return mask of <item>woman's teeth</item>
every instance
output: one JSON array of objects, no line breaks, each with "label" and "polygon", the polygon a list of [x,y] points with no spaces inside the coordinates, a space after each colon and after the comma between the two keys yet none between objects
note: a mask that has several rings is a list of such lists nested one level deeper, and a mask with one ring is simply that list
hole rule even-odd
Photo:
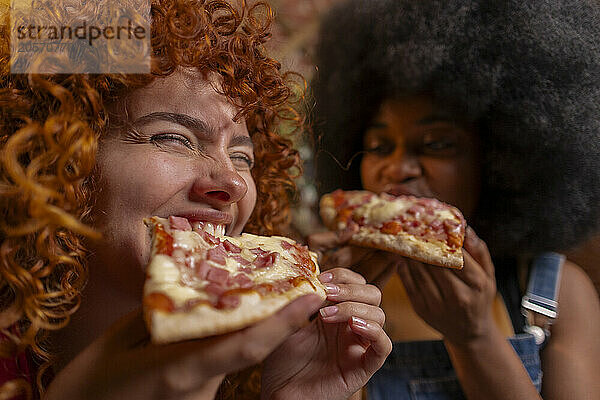
[{"label": "woman's teeth", "polygon": [[191,223],[193,231],[198,232],[206,232],[214,236],[225,236],[225,228],[226,228],[224,224],[215,224],[208,222],[200,221],[196,221]]}]

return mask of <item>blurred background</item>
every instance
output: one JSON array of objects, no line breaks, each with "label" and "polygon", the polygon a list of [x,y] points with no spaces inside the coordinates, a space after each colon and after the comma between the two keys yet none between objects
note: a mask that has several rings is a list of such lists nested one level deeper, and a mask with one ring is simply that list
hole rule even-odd
[{"label": "blurred background", "polygon": [[[299,72],[309,84],[315,72],[313,57],[314,46],[317,40],[320,18],[335,4],[344,0],[272,0],[270,2],[276,14],[273,35],[268,47],[274,58],[281,61],[283,70]],[[313,180],[313,167],[312,162],[314,158],[311,146],[306,137],[298,139],[298,147],[305,164],[304,174],[298,181],[300,196],[293,212],[293,226],[299,236],[304,236],[322,229],[315,211],[318,200],[317,192]],[[308,97],[307,105],[310,109],[311,101]]]}]

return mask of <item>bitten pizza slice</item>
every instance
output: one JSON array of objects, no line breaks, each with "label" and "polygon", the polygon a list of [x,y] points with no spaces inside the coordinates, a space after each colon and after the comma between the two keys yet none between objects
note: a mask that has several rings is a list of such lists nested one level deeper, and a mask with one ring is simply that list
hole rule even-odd
[{"label": "bitten pizza slice", "polygon": [[366,191],[346,191],[338,190],[322,197],[320,203],[320,214],[324,223],[329,229],[341,232],[343,236],[349,236],[351,244],[364,247],[370,247],[397,253],[410,258],[435,265],[461,269],[463,265],[462,247],[465,233],[466,222],[459,210],[454,207],[434,199],[409,196],[394,196],[384,193],[379,195]]},{"label": "bitten pizza slice", "polygon": [[194,230],[186,218],[172,216],[167,219],[156,217],[144,220],[152,232],[152,252],[144,288],[144,315],[153,343],[166,343],[226,333],[243,328],[273,314],[281,308],[302,295],[313,293],[325,299],[325,290],[318,278],[319,271],[316,254],[291,239],[275,236],[270,237],[260,236],[245,233],[238,237],[225,236],[224,227],[206,223],[195,224]]}]

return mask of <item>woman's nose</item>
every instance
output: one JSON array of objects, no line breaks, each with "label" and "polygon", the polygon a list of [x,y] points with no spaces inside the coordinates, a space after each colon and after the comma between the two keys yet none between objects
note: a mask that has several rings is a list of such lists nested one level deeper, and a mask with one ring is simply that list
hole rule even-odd
[{"label": "woman's nose", "polygon": [[383,172],[384,176],[391,182],[400,183],[420,177],[422,174],[422,167],[417,155],[413,154],[402,149],[398,149],[385,161],[387,162]]},{"label": "woman's nose", "polygon": [[190,200],[198,202],[202,202],[214,207],[218,207],[238,202],[247,194],[248,187],[243,177],[234,169],[229,166],[221,165],[221,168],[215,168],[208,174],[204,174],[196,178],[192,186],[190,193]]}]

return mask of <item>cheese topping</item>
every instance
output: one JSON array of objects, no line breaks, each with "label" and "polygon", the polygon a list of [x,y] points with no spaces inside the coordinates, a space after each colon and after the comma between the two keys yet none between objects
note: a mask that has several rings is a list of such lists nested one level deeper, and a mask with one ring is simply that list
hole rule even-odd
[{"label": "cheese topping", "polygon": [[392,202],[388,201],[384,201],[378,197],[374,197],[371,201],[357,208],[354,212],[365,217],[364,224],[377,225],[394,218],[395,216],[404,212],[412,205],[409,203],[401,200],[397,200]]},{"label": "cheese topping", "polygon": [[[143,291],[146,295],[156,292],[166,293],[176,308],[185,306],[187,302],[202,300],[214,301],[216,296],[229,290],[241,287],[255,287],[262,284],[271,284],[278,281],[286,281],[301,276],[298,249],[291,239],[276,236],[266,237],[245,233],[237,237],[226,236],[217,230],[210,230],[215,233],[206,238],[206,231],[172,230],[167,228],[167,233],[172,235],[174,240],[173,251],[170,255],[156,254],[148,267],[148,279]],[[317,258],[315,253],[309,252],[310,259],[316,264]],[[167,221],[156,218],[165,227],[169,226]],[[282,246],[282,242],[287,242],[286,247]],[[309,268],[306,264],[303,268]],[[244,284],[249,286],[239,286]]]},{"label": "cheese topping", "polygon": [[[360,215],[364,217],[364,225],[379,225],[387,221],[393,220],[397,216],[406,212],[416,203],[399,198],[392,201],[382,199],[379,197],[373,197],[369,202],[359,207],[354,210],[354,215]],[[457,217],[448,209],[437,209],[433,209],[433,219],[443,220],[448,219],[457,220]],[[422,216],[420,213],[415,214],[415,219],[420,220]]]}]

